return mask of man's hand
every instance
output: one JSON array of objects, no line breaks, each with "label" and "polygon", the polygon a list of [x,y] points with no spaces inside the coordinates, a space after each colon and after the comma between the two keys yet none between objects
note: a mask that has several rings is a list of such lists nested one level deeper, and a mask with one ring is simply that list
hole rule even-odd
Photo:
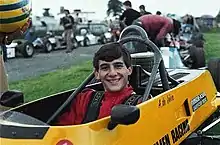
[{"label": "man's hand", "polygon": [[25,31],[29,28],[31,21],[30,19],[29,19],[22,28],[19,28],[13,32],[9,33],[4,33],[0,32],[0,44],[9,44],[15,39],[19,37],[25,33]]}]

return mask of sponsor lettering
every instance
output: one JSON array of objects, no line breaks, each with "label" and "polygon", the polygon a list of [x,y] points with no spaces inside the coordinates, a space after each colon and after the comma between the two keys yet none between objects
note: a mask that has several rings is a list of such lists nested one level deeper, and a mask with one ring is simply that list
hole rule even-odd
[{"label": "sponsor lettering", "polygon": [[170,142],[169,136],[167,133],[165,136],[160,139],[160,140],[153,144],[156,145],[171,145]]},{"label": "sponsor lettering", "polygon": [[160,139],[152,145],[171,145],[171,138],[174,144],[175,143],[185,135],[190,129],[189,125],[188,124],[188,120],[185,120],[172,130],[170,133],[171,136],[168,135],[170,134],[167,134]]},{"label": "sponsor lettering", "polygon": [[208,101],[206,94],[204,92],[200,94],[199,95],[192,99],[191,104],[192,105],[193,111],[195,111],[203,105]]},{"label": "sponsor lettering", "polygon": [[180,138],[186,134],[190,129],[188,125],[188,120],[186,120],[180,124],[174,129],[171,131],[171,135],[172,137],[173,143],[177,142]]}]

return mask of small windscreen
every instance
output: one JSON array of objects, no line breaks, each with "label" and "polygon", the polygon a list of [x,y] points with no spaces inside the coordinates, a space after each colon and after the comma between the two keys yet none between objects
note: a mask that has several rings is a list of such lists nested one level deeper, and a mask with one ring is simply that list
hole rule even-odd
[{"label": "small windscreen", "polygon": [[22,113],[13,111],[7,111],[5,112],[1,112],[0,115],[0,124],[5,125],[28,125],[47,126],[49,125],[37,119]]}]

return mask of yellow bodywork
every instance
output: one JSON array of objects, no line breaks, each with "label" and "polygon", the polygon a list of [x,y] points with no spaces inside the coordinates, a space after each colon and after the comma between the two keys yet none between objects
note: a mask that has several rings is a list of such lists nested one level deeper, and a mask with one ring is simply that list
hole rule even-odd
[{"label": "yellow bodywork", "polygon": [[[73,145],[178,145],[189,135],[196,129],[214,112],[215,112],[220,101],[216,96],[217,92],[211,76],[208,71],[204,70],[199,76],[190,82],[186,82],[145,102],[139,105],[141,116],[139,120],[136,124],[126,126],[124,125],[118,125],[114,130],[108,130],[106,127],[109,121],[109,117],[93,122],[87,124],[71,126],[50,126],[49,129],[43,139],[36,140],[28,139],[23,140],[17,139],[9,139],[1,138],[0,141],[1,145],[56,145],[61,140],[65,139],[71,141]],[[196,102],[196,96],[205,97],[206,98],[202,105],[195,111],[194,112],[191,104]],[[186,113],[187,106],[184,103],[189,105],[189,114]]]}]

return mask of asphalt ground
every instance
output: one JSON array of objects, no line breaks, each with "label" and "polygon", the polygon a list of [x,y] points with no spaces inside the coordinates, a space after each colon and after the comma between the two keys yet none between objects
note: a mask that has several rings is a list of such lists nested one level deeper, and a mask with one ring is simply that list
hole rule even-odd
[{"label": "asphalt ground", "polygon": [[59,50],[53,51],[49,53],[37,53],[31,58],[23,58],[21,57],[9,59],[8,60],[5,64],[8,76],[8,78],[9,82],[23,80],[31,77],[35,77],[46,73],[54,71],[61,68],[68,68],[72,66],[77,65],[84,62],[92,59],[94,54],[100,47],[100,45],[92,45],[94,46],[84,47],[80,47],[74,50],[70,53],[66,53],[65,50]]}]

